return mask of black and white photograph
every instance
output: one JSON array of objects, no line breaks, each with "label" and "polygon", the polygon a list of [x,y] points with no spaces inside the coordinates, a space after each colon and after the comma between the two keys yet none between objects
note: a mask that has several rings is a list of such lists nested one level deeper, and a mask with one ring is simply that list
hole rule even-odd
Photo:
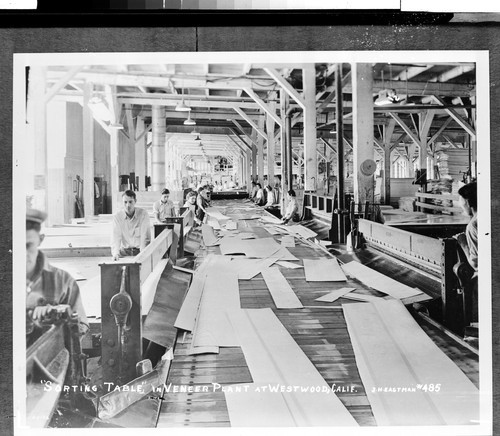
[{"label": "black and white photograph", "polygon": [[492,308],[490,214],[490,62],[488,50],[453,50],[225,51],[221,51],[38,52],[13,54],[13,369],[14,430],[16,435],[45,434],[43,429],[87,430],[91,434],[112,431],[228,431],[248,434],[264,430],[346,434],[491,435],[492,417]]}]

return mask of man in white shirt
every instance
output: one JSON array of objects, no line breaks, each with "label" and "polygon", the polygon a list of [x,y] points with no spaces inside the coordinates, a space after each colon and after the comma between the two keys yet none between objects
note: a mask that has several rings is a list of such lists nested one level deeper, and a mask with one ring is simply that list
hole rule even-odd
[{"label": "man in white shirt", "polygon": [[161,191],[161,199],[153,203],[153,209],[155,217],[158,222],[166,222],[165,218],[175,216],[175,211],[173,202],[169,199],[170,191],[166,188]]},{"label": "man in white shirt", "polygon": [[135,256],[149,244],[151,239],[150,221],[149,216],[146,210],[135,207],[136,199],[136,195],[134,191],[128,190],[122,194],[122,199],[124,208],[113,215],[112,229],[113,227],[111,246],[113,260],[117,260],[121,257],[126,256]]}]

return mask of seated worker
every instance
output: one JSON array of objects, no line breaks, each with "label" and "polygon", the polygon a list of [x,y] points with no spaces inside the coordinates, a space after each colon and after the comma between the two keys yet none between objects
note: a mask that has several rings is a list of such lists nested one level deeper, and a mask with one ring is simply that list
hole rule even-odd
[{"label": "seated worker", "polygon": [[206,210],[210,205],[210,203],[208,199],[208,185],[203,185],[205,186],[201,186],[198,190],[198,194],[196,202],[197,203],[197,207],[196,216],[201,224],[204,220],[206,214]]},{"label": "seated worker", "polygon": [[254,181],[252,181],[251,184],[251,190],[250,199],[253,200],[254,200],[256,195],[258,191],[257,183]]},{"label": "seated worker", "polygon": [[197,214],[197,208],[198,210],[197,201],[197,196],[196,192],[192,191],[187,194],[186,198],[186,202],[185,202],[183,207],[187,208],[193,212],[194,220],[194,221],[197,225],[201,225],[201,221],[198,219]]},{"label": "seated worker", "polygon": [[153,210],[155,218],[158,222],[166,222],[165,218],[175,216],[175,211],[173,202],[169,199],[170,191],[166,188],[161,191],[161,199],[153,203]]},{"label": "seated worker", "polygon": [[68,272],[50,265],[45,255],[38,249],[45,236],[41,232],[41,223],[47,218],[45,213],[35,209],[28,209],[26,216],[26,307],[27,311],[26,328],[27,341],[32,342],[41,332],[41,321],[55,310],[55,306],[62,304],[69,305],[72,311],[78,314],[80,336],[85,334],[89,326],[83,306],[78,285]]},{"label": "seated worker", "polygon": [[255,204],[259,206],[263,206],[265,203],[264,192],[260,183],[256,183],[256,185],[257,191],[255,196],[254,199]]},{"label": "seated worker", "polygon": [[286,210],[284,215],[282,219],[283,223],[286,224],[291,220],[295,221],[295,222],[299,221],[298,212],[298,204],[297,204],[295,191],[291,188],[287,193],[287,198],[288,202]]},{"label": "seated worker", "polygon": [[265,188],[267,192],[266,201],[265,205],[264,206],[265,208],[273,206],[275,203],[275,199],[273,190],[271,186],[269,185],[268,184]]},{"label": "seated worker", "polygon": [[136,195],[134,191],[128,190],[123,192],[122,198],[124,209],[119,211],[113,215],[111,248],[113,260],[117,260],[121,257],[126,256],[135,256],[148,245],[151,239],[151,235],[149,215],[146,210],[135,207],[136,199]]},{"label": "seated worker", "polygon": [[476,273],[478,269],[478,241],[477,218],[477,182],[473,182],[463,186],[458,190],[459,198],[459,203],[462,208],[464,215],[470,217],[470,221],[467,225],[465,233],[461,233],[454,236],[460,246],[465,254],[469,263]]}]

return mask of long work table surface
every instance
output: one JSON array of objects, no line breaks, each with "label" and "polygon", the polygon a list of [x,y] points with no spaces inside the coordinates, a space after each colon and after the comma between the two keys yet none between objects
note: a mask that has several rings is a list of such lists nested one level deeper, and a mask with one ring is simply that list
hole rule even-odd
[{"label": "long work table surface", "polygon": [[[349,278],[342,282],[316,282],[306,281],[304,268],[289,269],[279,265],[280,270],[304,307],[299,309],[278,309],[260,272],[250,280],[238,280],[241,309],[270,308],[329,386],[333,386],[335,393],[360,426],[377,426],[368,397],[360,377],[353,347],[341,305],[356,302],[342,297],[331,303],[316,301],[315,299],[337,289],[348,287],[356,288],[356,292],[380,297],[385,295]],[[206,354],[190,355],[189,350],[193,334],[179,330],[163,402],[157,427],[219,427],[231,425],[227,404],[221,386],[253,382],[241,347],[221,347],[219,354]],[[253,233],[256,238],[271,237],[265,228],[268,224],[254,217],[268,213],[249,202],[222,200],[212,202],[236,222],[239,231]],[[438,346],[445,352],[477,387],[478,383],[477,356],[467,348],[448,340],[445,335],[426,326],[425,330]],[[304,259],[324,259],[332,256],[318,244],[296,237],[294,247],[288,247],[288,251],[298,259],[295,263],[302,266]],[[197,265],[209,254],[221,254],[218,246],[206,247],[202,246],[195,256]],[[283,235],[274,235],[275,239],[279,244]],[[186,387],[192,392],[182,392]]]}]

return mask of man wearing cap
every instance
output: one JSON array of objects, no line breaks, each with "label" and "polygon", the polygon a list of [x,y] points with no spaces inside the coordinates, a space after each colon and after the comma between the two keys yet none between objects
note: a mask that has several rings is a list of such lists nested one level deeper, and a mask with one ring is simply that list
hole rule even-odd
[{"label": "man wearing cap", "polygon": [[153,209],[155,217],[158,222],[166,222],[165,218],[175,216],[175,211],[173,202],[169,199],[170,191],[166,188],[162,190],[160,200],[153,203]]},{"label": "man wearing cap", "polygon": [[149,244],[151,239],[150,221],[147,211],[141,208],[135,207],[136,199],[135,191],[127,190],[122,193],[122,200],[124,208],[113,215],[111,248],[113,260],[117,260],[121,257],[126,256],[135,256]]},{"label": "man wearing cap", "polygon": [[47,218],[45,213],[35,209],[28,209],[26,216],[26,279],[27,295],[26,299],[27,317],[27,334],[34,334],[34,330],[40,329],[42,319],[52,313],[57,305],[64,304],[69,305],[73,311],[78,314],[80,335],[85,334],[89,326],[83,306],[78,285],[68,272],[50,265],[46,257],[38,248],[45,237],[41,232],[41,223]]}]

